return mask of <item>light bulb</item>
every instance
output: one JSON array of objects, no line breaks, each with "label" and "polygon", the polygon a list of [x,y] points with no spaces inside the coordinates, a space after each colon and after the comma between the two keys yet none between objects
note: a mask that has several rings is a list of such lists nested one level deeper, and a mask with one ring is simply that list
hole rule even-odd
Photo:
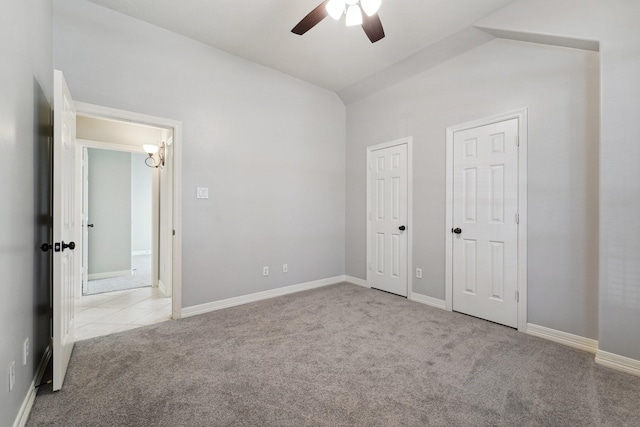
[{"label": "light bulb", "polygon": [[333,19],[338,20],[342,15],[344,11],[345,5],[345,0],[329,0],[325,7],[328,13]]},{"label": "light bulb", "polygon": [[159,149],[159,147],[155,145],[145,144],[142,146],[146,153],[151,154],[151,155],[157,153]]},{"label": "light bulb", "polygon": [[369,16],[373,16],[379,9],[381,5],[381,0],[361,0],[361,6],[364,12]]},{"label": "light bulb", "polygon": [[363,21],[362,20],[362,13],[360,7],[357,5],[352,5],[348,7],[346,15],[346,26],[352,26],[361,25]]}]

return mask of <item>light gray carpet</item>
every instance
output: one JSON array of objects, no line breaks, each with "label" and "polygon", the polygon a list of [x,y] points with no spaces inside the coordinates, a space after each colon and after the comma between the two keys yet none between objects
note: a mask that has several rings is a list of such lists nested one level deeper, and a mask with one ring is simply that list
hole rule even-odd
[{"label": "light gray carpet", "polygon": [[76,344],[63,390],[52,394],[45,389],[38,395],[27,426],[302,426],[307,425],[462,426],[640,426],[640,378],[595,365],[593,355],[521,333],[496,324],[422,305],[390,294],[346,284],[341,284],[84,341]]},{"label": "light gray carpet", "polygon": [[137,255],[132,257],[132,275],[104,279],[90,280],[87,283],[87,290],[83,295],[90,295],[108,292],[152,286],[152,280],[151,269],[152,271],[151,255]]}]

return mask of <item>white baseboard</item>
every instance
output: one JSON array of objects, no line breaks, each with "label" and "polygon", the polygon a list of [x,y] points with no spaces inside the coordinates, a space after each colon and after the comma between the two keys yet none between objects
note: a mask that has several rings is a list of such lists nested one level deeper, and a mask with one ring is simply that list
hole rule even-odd
[{"label": "white baseboard", "polygon": [[28,389],[27,393],[14,422],[12,427],[24,427],[26,424],[35,400],[37,391],[35,386],[39,385],[45,372],[46,368],[51,357],[51,353],[52,345],[50,344],[45,350],[37,368],[34,378]]},{"label": "white baseboard", "polygon": [[427,305],[446,310],[446,304],[444,300],[439,299],[427,296],[419,293],[411,292],[409,298],[410,300],[421,303]]},{"label": "white baseboard", "polygon": [[151,250],[143,250],[141,251],[132,251],[132,256],[143,255],[149,255],[151,254]]},{"label": "white baseboard", "polygon": [[562,344],[578,349],[594,353],[598,350],[598,341],[580,336],[529,323],[528,322],[526,332],[527,334],[535,336]]},{"label": "white baseboard", "polygon": [[132,272],[129,268],[128,270],[116,271],[107,272],[99,273],[88,274],[88,280],[96,280],[117,277],[128,276],[132,275]]},{"label": "white baseboard", "polygon": [[624,372],[634,375],[640,376],[640,360],[636,360],[601,350],[597,350],[595,360],[595,362],[604,366]]},{"label": "white baseboard", "polygon": [[289,286],[288,286],[241,296],[230,298],[189,307],[182,308],[182,318],[190,317],[196,315],[231,307],[289,294],[317,288],[335,284],[345,281],[345,276],[338,276]]},{"label": "white baseboard", "polygon": [[343,276],[345,281],[349,283],[353,284],[367,288],[371,288],[370,287],[366,280],[347,275]]}]

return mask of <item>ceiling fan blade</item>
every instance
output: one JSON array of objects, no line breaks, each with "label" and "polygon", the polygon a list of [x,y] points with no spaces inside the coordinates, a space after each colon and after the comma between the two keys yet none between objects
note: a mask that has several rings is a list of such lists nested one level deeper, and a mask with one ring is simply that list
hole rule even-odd
[{"label": "ceiling fan blade", "polygon": [[362,27],[372,44],[385,37],[384,29],[383,29],[381,21],[377,13],[370,17],[365,14],[363,14],[363,20]]},{"label": "ceiling fan blade", "polygon": [[296,34],[302,35],[312,28],[316,25],[326,17],[328,16],[328,12],[326,10],[326,5],[329,0],[325,0],[318,6],[314,9],[297,24],[291,31]]}]

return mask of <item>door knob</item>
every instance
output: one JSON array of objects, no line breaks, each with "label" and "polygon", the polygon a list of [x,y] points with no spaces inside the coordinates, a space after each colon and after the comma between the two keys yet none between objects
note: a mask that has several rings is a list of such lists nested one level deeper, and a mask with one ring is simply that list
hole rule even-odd
[{"label": "door knob", "polygon": [[401,225],[400,227],[399,225],[399,230],[402,231],[403,231],[407,228],[403,225]]},{"label": "door knob", "polygon": [[40,248],[43,252],[47,252],[49,250],[53,249],[53,246],[47,243],[43,243],[40,247]]},{"label": "door knob", "polygon": [[454,228],[456,229],[452,229],[452,232],[456,234],[461,234],[462,230],[459,228]]},{"label": "door knob", "polygon": [[87,227],[92,228],[94,227],[94,224],[87,224]]},{"label": "door knob", "polygon": [[75,244],[73,241],[67,244],[63,241],[62,244],[62,251],[64,251],[64,249],[69,248],[70,250],[74,250],[76,245]]}]

